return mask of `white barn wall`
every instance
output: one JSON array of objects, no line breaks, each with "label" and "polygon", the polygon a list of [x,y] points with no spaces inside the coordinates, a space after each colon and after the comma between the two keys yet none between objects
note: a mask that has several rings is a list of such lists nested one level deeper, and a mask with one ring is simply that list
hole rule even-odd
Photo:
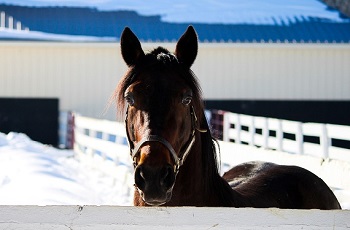
[{"label": "white barn wall", "polygon": [[[103,117],[103,112],[114,89],[122,73],[127,69],[120,57],[117,44],[63,43],[0,43],[0,60],[1,77],[0,92],[0,97],[56,97],[60,99],[60,110],[72,110],[95,117]],[[115,118],[114,112],[110,111],[109,117]]]},{"label": "white barn wall", "polygon": [[[219,100],[226,99],[289,99],[297,100],[301,99],[314,100],[350,100],[350,44],[254,44],[200,43],[198,57],[192,69],[200,80],[205,99]],[[101,118],[115,119],[115,111],[113,105],[107,114],[103,115],[104,110],[113,91],[119,80],[126,71],[126,66],[121,58],[119,44],[115,43],[67,43],[45,42],[0,42],[0,97],[56,97],[60,99],[60,110],[74,110],[86,116]],[[143,43],[144,50],[150,50],[159,45],[167,47],[174,51],[175,44],[169,43],[163,44]]]},{"label": "white barn wall", "polygon": [[350,94],[349,88],[350,82],[350,45],[322,44],[201,44],[199,51],[199,55],[194,67],[194,71],[201,80],[206,99],[291,99],[296,100],[300,99],[339,100],[350,100]]}]

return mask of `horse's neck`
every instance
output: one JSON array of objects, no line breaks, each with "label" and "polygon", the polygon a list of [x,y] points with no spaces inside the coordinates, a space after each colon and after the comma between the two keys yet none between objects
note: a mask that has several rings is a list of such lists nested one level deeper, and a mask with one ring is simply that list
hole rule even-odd
[{"label": "horse's neck", "polygon": [[[181,206],[185,205],[192,206],[233,206],[233,192],[225,180],[224,181],[218,173],[212,170],[211,175],[209,170],[204,170],[212,165],[202,165],[206,163],[202,160],[203,154],[201,139],[197,139],[196,143],[185,162],[185,163],[181,168],[176,180],[172,200],[166,205],[175,206]],[[214,164],[214,162],[209,162],[206,164]]]}]

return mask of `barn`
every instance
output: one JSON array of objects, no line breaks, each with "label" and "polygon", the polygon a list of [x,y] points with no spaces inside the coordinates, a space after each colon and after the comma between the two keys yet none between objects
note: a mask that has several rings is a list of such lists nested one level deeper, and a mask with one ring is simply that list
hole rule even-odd
[{"label": "barn", "polygon": [[[192,69],[200,81],[207,109],[218,109],[247,114],[297,120],[350,125],[350,19],[335,10],[329,11],[324,4],[324,15],[272,17],[271,21],[258,18],[236,23],[192,23],[197,31],[200,43],[198,57]],[[115,87],[126,70],[126,66],[121,58],[118,38],[125,25],[130,26],[143,42],[143,50],[150,50],[160,45],[174,51],[176,39],[184,32],[189,23],[181,22],[164,22],[160,16],[143,16],[131,11],[117,11],[105,12],[90,8],[44,7],[28,7],[0,4],[2,15],[2,28],[0,32],[0,64],[1,74],[0,97],[7,99],[54,99],[58,111],[73,111],[86,116],[116,120],[116,110],[111,99]],[[84,24],[79,19],[68,20],[78,14],[86,20]],[[58,15],[64,15],[61,25],[55,20]],[[96,17],[101,17],[100,24],[96,24]],[[0,129],[3,127],[6,119],[2,119]],[[116,18],[109,21],[105,18]],[[23,114],[27,109],[22,109]]]}]

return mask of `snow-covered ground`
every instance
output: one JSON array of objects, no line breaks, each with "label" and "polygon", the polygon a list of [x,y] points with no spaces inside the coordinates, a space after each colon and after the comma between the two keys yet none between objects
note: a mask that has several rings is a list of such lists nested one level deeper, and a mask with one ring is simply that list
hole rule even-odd
[{"label": "snow-covered ground", "polygon": [[[115,205],[128,206],[132,205],[133,188],[132,173],[132,165],[121,161],[117,164],[110,162],[113,166],[110,171],[106,170],[108,165],[101,170],[89,161],[76,157],[73,151],[65,150],[61,150],[33,141],[26,134],[12,133],[6,134],[0,133],[0,205]],[[340,201],[343,209],[350,209],[350,191],[336,189],[335,193]],[[242,156],[251,154],[252,147],[236,145]],[[233,166],[225,163],[222,168],[224,171]],[[244,160],[239,157],[234,159],[235,163]],[[233,160],[223,159],[226,163]],[[265,159],[269,161],[272,159]]]},{"label": "snow-covered ground", "polygon": [[116,205],[132,205],[132,197],[130,189],[130,185],[126,185],[124,178],[125,172],[131,173],[131,166],[126,166],[122,164],[116,166],[114,175],[107,175],[74,157],[73,151],[63,150],[59,150],[54,148],[31,140],[24,134],[10,133],[7,135],[0,133],[0,205],[63,205],[67,204]]},{"label": "snow-covered ground", "polygon": [[130,0],[96,0],[92,1],[78,0],[61,1],[47,0],[0,0],[0,3],[14,4],[28,6],[64,6],[87,7],[94,7],[100,10],[132,10],[144,15],[161,15],[163,21],[169,22],[202,23],[217,23],[234,24],[238,23],[251,24],[268,24],[283,23],[287,24],[296,20],[306,20],[310,17],[316,17],[339,22],[346,21],[339,17],[338,11],[331,11],[327,10],[327,6],[318,0],[267,0],[263,1],[259,0],[251,0],[247,1],[237,0],[196,0],[192,1],[184,0],[154,0],[150,1]]}]

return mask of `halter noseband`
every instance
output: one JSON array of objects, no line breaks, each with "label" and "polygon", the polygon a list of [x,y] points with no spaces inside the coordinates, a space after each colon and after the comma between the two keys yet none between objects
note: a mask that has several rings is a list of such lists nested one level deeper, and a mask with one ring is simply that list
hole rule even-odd
[{"label": "halter noseband", "polygon": [[[172,146],[167,140],[160,136],[156,135],[150,135],[143,138],[134,146],[134,145],[129,136],[128,129],[126,131],[130,150],[130,154],[132,158],[135,168],[137,164],[136,160],[137,154],[138,154],[141,147],[142,146],[147,142],[157,142],[163,144],[168,150],[174,162],[174,172],[176,176],[179,171],[180,166],[182,166],[190,151],[195,141],[195,131],[197,130],[200,132],[205,132],[208,130],[203,130],[196,128],[197,121],[197,117],[194,110],[193,106],[192,105],[190,109],[192,126],[191,136],[187,142],[187,146],[185,150],[180,154],[180,158],[176,153],[176,152]],[[128,127],[127,123],[128,111],[126,114],[125,124],[126,122],[126,127]]]}]

